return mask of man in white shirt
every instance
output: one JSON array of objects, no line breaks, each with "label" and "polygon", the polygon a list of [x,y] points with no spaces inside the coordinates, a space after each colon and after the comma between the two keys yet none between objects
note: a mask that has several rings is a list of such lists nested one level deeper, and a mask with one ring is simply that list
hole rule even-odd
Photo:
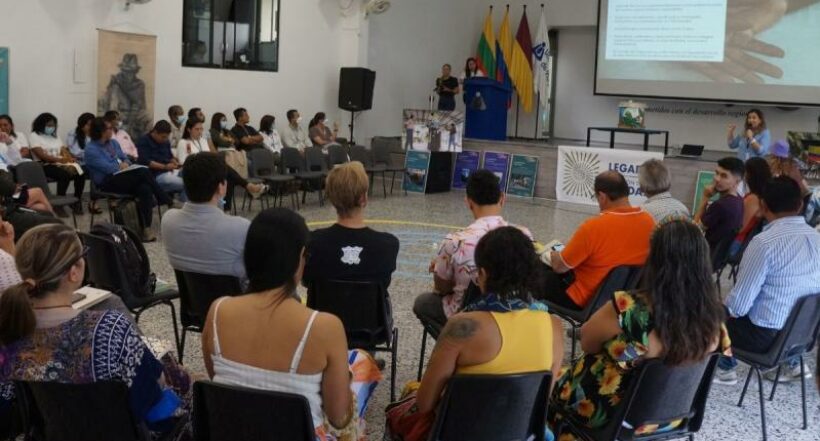
[{"label": "man in white shirt", "polygon": [[282,137],[282,142],[285,147],[291,147],[303,151],[305,147],[310,147],[313,145],[309,138],[307,133],[300,124],[301,120],[301,116],[297,110],[292,109],[287,112],[288,126],[283,130]]}]

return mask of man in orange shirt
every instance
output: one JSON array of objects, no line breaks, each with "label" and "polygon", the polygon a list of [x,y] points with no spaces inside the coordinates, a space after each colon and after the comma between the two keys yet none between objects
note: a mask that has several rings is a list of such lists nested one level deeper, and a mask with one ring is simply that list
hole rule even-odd
[{"label": "man in orange shirt", "polygon": [[625,179],[620,173],[613,171],[606,171],[597,176],[594,183],[594,192],[602,214],[586,221],[581,225],[563,250],[551,252],[550,259],[552,270],[547,272],[545,283],[545,299],[553,303],[565,307],[579,309],[585,307],[611,269],[623,265],[643,265],[649,253],[650,236],[655,226],[655,222],[652,216],[639,207],[632,207],[629,202],[629,188]]}]

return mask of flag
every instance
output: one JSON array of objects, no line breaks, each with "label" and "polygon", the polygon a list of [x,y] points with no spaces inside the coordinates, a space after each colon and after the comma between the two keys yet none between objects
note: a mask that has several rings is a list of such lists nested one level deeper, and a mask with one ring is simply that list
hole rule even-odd
[{"label": "flag", "polygon": [[532,112],[533,104],[533,90],[534,86],[532,66],[532,41],[525,9],[521,19],[513,46],[510,67],[510,75],[518,94],[519,100],[525,112]]},{"label": "flag", "polygon": [[477,62],[478,66],[485,74],[488,78],[495,78],[496,70],[496,42],[493,29],[492,10],[491,7],[485,20],[483,32],[480,38],[477,55]]},{"label": "flag", "polygon": [[540,94],[540,101],[541,107],[545,109],[548,107],[551,90],[550,65],[551,51],[548,34],[549,30],[546,18],[545,12],[543,8],[538,29],[533,45],[533,74],[535,91]]},{"label": "flag", "polygon": [[503,84],[503,85],[512,89],[512,84],[509,72],[507,61],[512,59],[512,37],[509,25],[509,9],[504,16],[499,33],[497,41],[496,60],[496,80]]}]

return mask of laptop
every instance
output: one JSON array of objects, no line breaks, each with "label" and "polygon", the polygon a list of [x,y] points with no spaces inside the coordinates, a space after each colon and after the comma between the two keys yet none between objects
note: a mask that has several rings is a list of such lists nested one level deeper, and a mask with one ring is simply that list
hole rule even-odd
[{"label": "laptop", "polygon": [[704,146],[700,145],[684,144],[681,149],[678,155],[684,157],[696,158],[701,156],[704,150]]}]

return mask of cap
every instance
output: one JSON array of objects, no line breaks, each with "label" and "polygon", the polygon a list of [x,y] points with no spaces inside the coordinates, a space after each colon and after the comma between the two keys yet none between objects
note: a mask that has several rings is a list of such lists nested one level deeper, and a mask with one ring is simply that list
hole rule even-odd
[{"label": "cap", "polygon": [[774,156],[782,158],[788,158],[790,155],[790,146],[786,140],[779,140],[772,146],[771,153]]}]

